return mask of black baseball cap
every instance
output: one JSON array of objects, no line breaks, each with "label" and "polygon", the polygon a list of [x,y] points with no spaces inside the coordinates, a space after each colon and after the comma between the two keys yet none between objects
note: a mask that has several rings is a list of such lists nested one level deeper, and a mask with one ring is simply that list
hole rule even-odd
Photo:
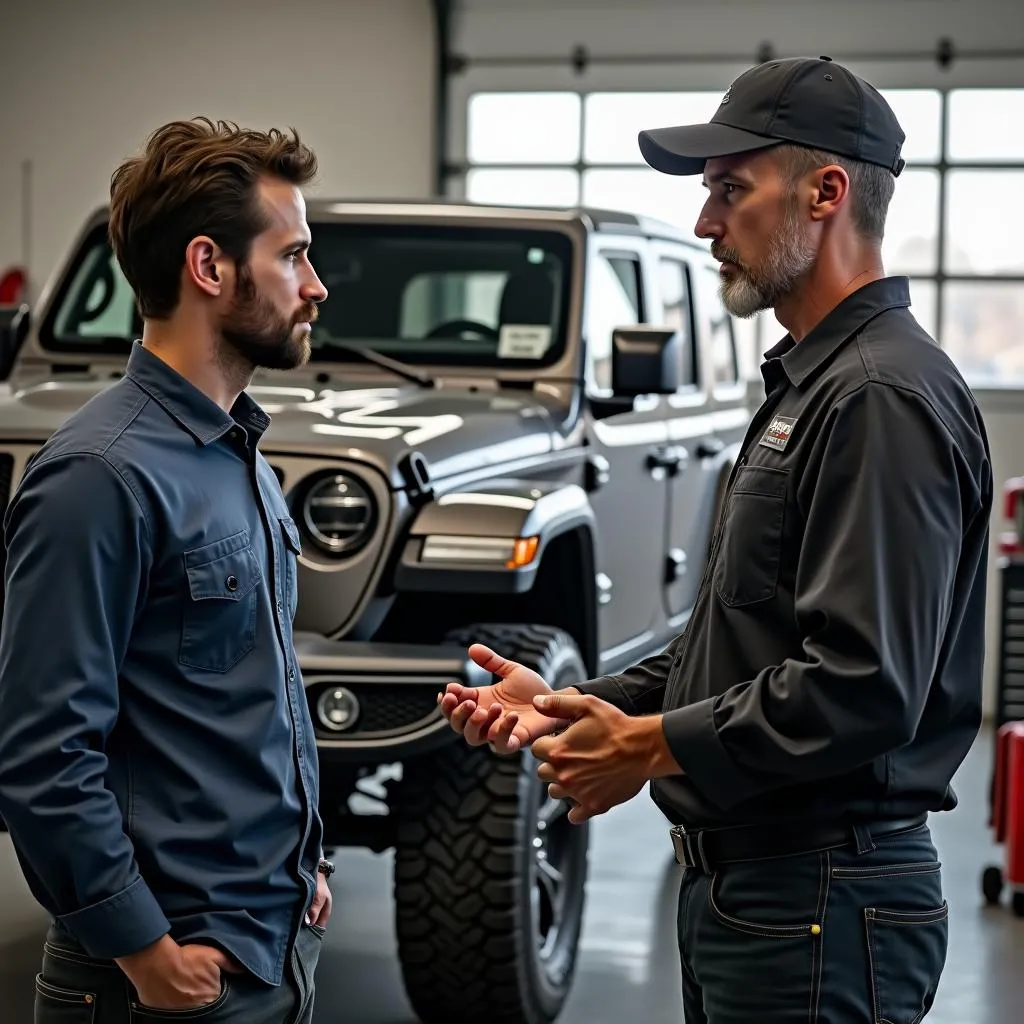
[{"label": "black baseball cap", "polygon": [[646,162],[658,171],[678,175],[702,174],[706,160],[765,148],[787,142],[818,149],[887,168],[897,177],[906,163],[900,155],[905,135],[889,105],[875,88],[827,57],[770,60],[747,70],[730,85],[709,123],[647,130],[639,132],[639,147]]}]

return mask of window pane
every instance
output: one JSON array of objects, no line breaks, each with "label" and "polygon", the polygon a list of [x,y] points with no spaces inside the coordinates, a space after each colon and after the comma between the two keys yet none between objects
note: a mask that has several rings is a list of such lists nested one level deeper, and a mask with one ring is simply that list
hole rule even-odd
[{"label": "window pane", "polygon": [[589,300],[587,306],[586,342],[592,380],[601,389],[611,389],[611,375],[612,333],[616,328],[636,325],[640,319],[640,306],[638,288],[640,277],[639,261],[631,259],[610,259],[598,254],[591,263],[588,285]]},{"label": "window pane", "polygon": [[583,203],[589,206],[621,211],[658,218],[680,228],[688,238],[697,241],[694,231],[697,218],[708,196],[699,179],[662,174],[650,168],[633,170],[587,170],[583,176]]},{"label": "window pane", "polygon": [[1021,385],[1024,381],[1024,333],[1020,332],[1024,319],[1024,283],[984,282],[950,282],[945,285],[943,296],[943,344],[971,384],[986,386]]},{"label": "window pane", "polygon": [[951,91],[948,102],[948,152],[950,161],[1024,161],[1024,133],[1019,129],[1024,120],[1024,89],[965,89]]},{"label": "window pane", "polygon": [[904,170],[896,182],[895,190],[888,214],[882,253],[887,272],[899,274],[931,274],[936,272],[938,261],[939,187],[939,171],[927,169]]},{"label": "window pane", "polygon": [[503,204],[521,204],[539,206],[575,206],[579,201],[579,188],[578,175],[575,171],[563,169],[540,170],[514,169],[472,169],[467,173],[466,196],[472,202]]},{"label": "window pane", "polygon": [[903,158],[909,162],[938,162],[941,155],[941,98],[938,90],[918,89],[880,90],[882,95],[892,108],[906,135],[906,139],[902,151]]},{"label": "window pane", "polygon": [[910,292],[911,304],[910,311],[918,322],[933,338],[937,337],[937,301],[938,290],[935,281],[912,279],[910,283]]},{"label": "window pane", "polygon": [[574,93],[479,93],[471,97],[468,106],[467,156],[471,163],[576,163],[580,153],[580,97]]},{"label": "window pane", "polygon": [[[997,170],[993,171],[949,171],[947,178],[945,270],[951,274],[1014,274],[1024,272],[1024,208],[1018,200],[1024,193],[1024,171]],[[998,216],[990,213],[998,207]]]},{"label": "window pane", "polygon": [[687,269],[683,263],[675,259],[662,258],[659,263],[659,287],[662,303],[660,322],[678,332],[682,351],[682,363],[681,382],[684,386],[697,384],[692,327],[692,316]]},{"label": "window pane", "polygon": [[699,291],[700,299],[709,318],[711,329],[712,367],[712,381],[714,385],[734,383],[740,378],[732,319],[722,303],[720,291],[720,276],[717,269],[706,267],[699,271]]},{"label": "window pane", "polygon": [[592,163],[644,163],[636,140],[640,130],[708,121],[722,100],[722,92],[714,92],[596,93],[586,96],[584,110],[584,161]]}]

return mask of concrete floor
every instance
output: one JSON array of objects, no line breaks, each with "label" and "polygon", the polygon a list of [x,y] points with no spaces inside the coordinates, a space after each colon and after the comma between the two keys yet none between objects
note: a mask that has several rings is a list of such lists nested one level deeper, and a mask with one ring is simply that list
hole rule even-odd
[{"label": "concrete floor", "polygon": [[[595,823],[587,916],[579,968],[571,998],[559,1023],[641,1021],[645,1024],[682,1024],[674,918],[679,875],[668,849],[664,821],[643,795]],[[928,1024],[1019,1024],[1024,1015],[1024,920],[1014,918],[1006,905],[987,909],[980,898],[979,877],[985,863],[1002,863],[1002,851],[992,845],[986,823],[991,744],[988,734],[981,736],[955,783],[962,802],[955,812],[932,820],[951,908],[951,944],[943,982]],[[416,1024],[404,997],[395,956],[389,893],[391,858],[358,851],[338,851],[334,916],[319,968],[316,1024]],[[37,968],[46,919],[27,892],[7,836],[0,841],[0,1018],[6,1024],[32,1024],[33,975]]]}]

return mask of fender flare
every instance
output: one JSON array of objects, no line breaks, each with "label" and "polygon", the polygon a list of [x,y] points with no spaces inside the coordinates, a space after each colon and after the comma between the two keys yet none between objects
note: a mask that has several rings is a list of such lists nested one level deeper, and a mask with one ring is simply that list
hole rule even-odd
[{"label": "fender flare", "polygon": [[[530,590],[550,541],[570,530],[582,528],[594,535],[596,519],[585,490],[580,485],[549,481],[503,480],[480,487],[443,493],[419,510],[409,529],[395,571],[395,588],[400,591],[436,591],[454,593],[518,594]],[[509,567],[502,556],[510,560],[516,540],[528,541],[536,537],[536,550],[525,564]]]}]

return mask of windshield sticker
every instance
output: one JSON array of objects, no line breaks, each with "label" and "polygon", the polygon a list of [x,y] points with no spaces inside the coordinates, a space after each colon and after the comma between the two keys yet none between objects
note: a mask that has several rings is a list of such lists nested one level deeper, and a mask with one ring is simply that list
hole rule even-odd
[{"label": "windshield sticker", "polygon": [[529,359],[538,359],[543,357],[550,345],[551,339],[551,327],[547,325],[524,325],[508,324],[501,327],[497,354],[499,358],[506,359],[522,358]]}]

